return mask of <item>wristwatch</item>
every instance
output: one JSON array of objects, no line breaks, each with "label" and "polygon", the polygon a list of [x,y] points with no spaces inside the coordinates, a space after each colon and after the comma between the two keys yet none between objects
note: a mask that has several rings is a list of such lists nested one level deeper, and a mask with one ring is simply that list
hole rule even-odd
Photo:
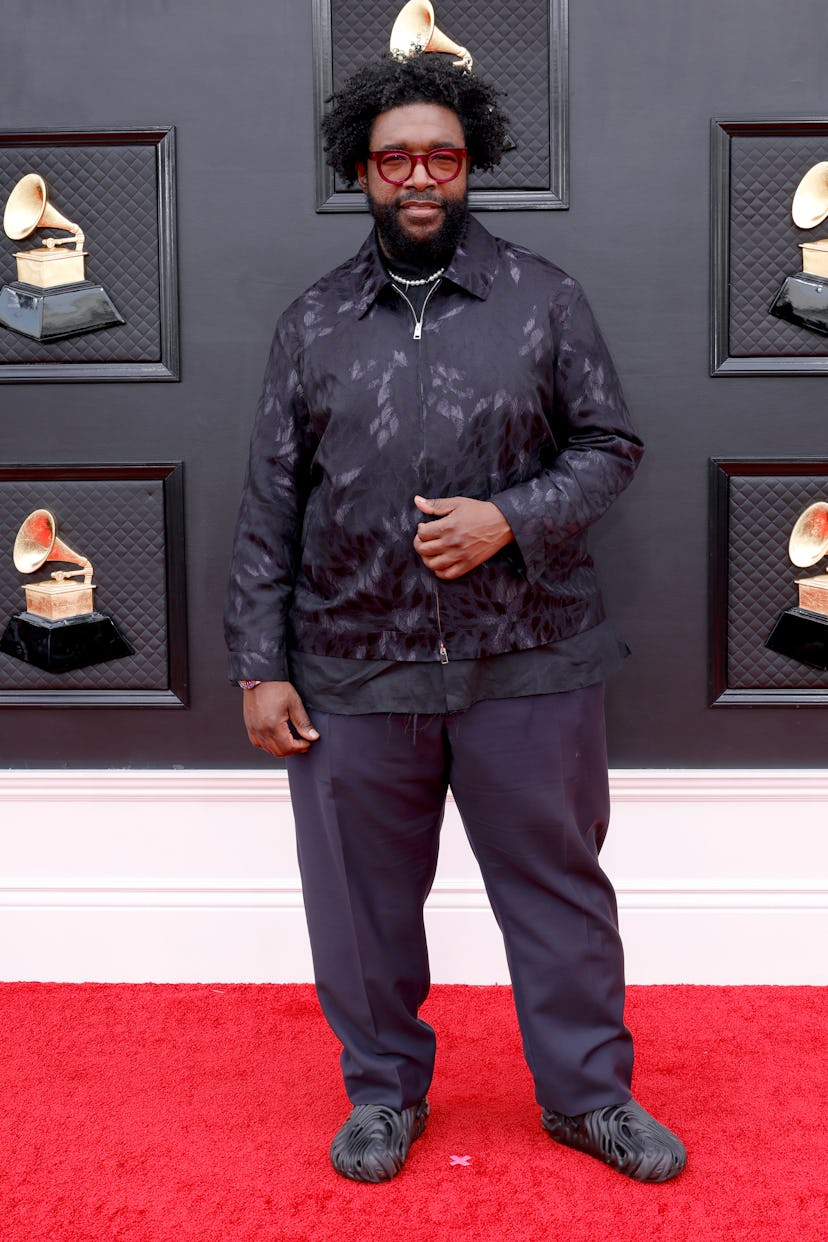
[{"label": "wristwatch", "polygon": [[243,679],[238,681],[238,686],[244,690],[251,690],[261,684],[260,680]]}]

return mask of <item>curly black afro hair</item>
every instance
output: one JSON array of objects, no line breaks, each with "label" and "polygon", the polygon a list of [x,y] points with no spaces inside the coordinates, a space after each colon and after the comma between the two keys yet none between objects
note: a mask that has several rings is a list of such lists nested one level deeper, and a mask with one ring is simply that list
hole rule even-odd
[{"label": "curly black afro hair", "polygon": [[501,160],[506,138],[506,119],[498,103],[501,92],[471,72],[454,65],[449,54],[424,53],[400,59],[388,54],[367,63],[355,72],[329,101],[331,108],[320,123],[328,162],[349,185],[357,180],[356,162],[365,163],[368,155],[370,131],[376,116],[392,108],[422,101],[451,108],[461,121],[472,167],[483,170],[492,168]]}]

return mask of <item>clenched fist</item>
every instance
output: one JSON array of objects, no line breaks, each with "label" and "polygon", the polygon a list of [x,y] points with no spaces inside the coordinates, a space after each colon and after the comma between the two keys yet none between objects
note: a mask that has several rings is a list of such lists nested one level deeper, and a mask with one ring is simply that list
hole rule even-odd
[{"label": "clenched fist", "polygon": [[458,578],[485,561],[515,538],[505,517],[491,501],[482,501],[463,496],[432,499],[415,496],[414,500],[417,507],[423,514],[433,515],[435,520],[419,523],[413,545],[425,564],[438,578],[450,580]]}]

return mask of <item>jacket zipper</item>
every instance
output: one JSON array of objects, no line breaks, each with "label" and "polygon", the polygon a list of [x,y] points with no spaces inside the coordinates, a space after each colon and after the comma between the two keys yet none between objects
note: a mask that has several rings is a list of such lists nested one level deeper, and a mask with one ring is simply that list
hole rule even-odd
[{"label": "jacket zipper", "polygon": [[[418,317],[412,302],[400,287],[392,282],[393,287],[406,303],[411,311],[414,322],[413,340],[421,341],[424,317],[425,311],[429,301],[440,283],[439,278],[426,295]],[[435,605],[438,639],[438,654],[439,662],[444,665],[449,663],[449,657],[444,641],[442,630],[438,589],[435,583],[432,588]],[[424,398],[421,369],[418,364],[418,387],[421,411],[423,411],[423,429],[425,429]]]},{"label": "jacket zipper", "polygon": [[421,341],[424,313],[430,299],[440,283],[439,278],[428,292],[424,300],[419,317],[418,317],[412,302],[400,287],[392,282],[393,287],[405,301],[411,311],[414,321],[414,325],[413,340]]},{"label": "jacket zipper", "polygon": [[449,659],[443,638],[440,615],[439,596],[436,585],[433,587],[436,610],[436,614],[438,633],[438,650],[440,663],[444,665],[449,663]]}]

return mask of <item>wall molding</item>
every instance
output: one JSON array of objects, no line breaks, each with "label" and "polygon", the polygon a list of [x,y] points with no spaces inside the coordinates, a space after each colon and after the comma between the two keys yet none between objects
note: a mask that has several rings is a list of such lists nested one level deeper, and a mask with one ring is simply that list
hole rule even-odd
[{"label": "wall molding", "polygon": [[752,769],[713,770],[705,769],[645,769],[641,770],[615,770],[610,772],[610,786],[613,803],[650,801],[723,803],[751,801],[797,803],[828,800],[828,770]]},{"label": "wall molding", "polygon": [[[0,771],[0,848],[4,862],[0,880],[0,979],[188,982],[192,981],[290,982],[312,977],[295,851],[288,781],[284,770],[26,770]],[[613,823],[602,860],[616,887],[630,983],[828,983],[824,950],[828,924],[828,770],[637,770],[611,771]],[[425,909],[433,976],[436,982],[500,983],[509,981],[500,937],[454,806],[449,799],[436,883]]]},{"label": "wall molding", "polygon": [[[32,798],[39,802],[111,801],[113,796],[131,801],[198,801],[257,802],[265,799],[280,802],[290,802],[287,774],[283,769],[265,771],[241,769],[181,770],[92,769],[71,771],[34,768],[0,771],[0,802]],[[766,801],[789,802],[828,801],[828,769],[616,769],[610,771],[610,786],[613,803],[649,801],[688,802]]]},{"label": "wall molding", "polygon": [[59,770],[30,769],[0,772],[0,802],[33,799],[38,802],[109,802],[116,798],[120,801],[169,803],[176,802],[227,802],[238,803],[268,801],[290,803],[287,773],[283,769],[266,772],[239,770],[154,770],[112,769],[67,771]]},{"label": "wall molding", "polygon": [[[297,909],[303,909],[300,883],[294,878],[242,879],[230,882],[210,881],[195,877],[178,881],[113,879],[101,884],[93,878],[23,878],[8,882],[0,881],[0,907],[20,906],[57,908],[66,907],[110,908]],[[828,911],[828,884],[817,886],[806,880],[781,887],[761,886],[748,882],[738,886],[692,880],[678,888],[673,877],[662,881],[615,883],[620,910],[789,910]],[[470,877],[463,881],[436,881],[427,903],[430,908],[446,910],[490,910],[480,877]]]}]

